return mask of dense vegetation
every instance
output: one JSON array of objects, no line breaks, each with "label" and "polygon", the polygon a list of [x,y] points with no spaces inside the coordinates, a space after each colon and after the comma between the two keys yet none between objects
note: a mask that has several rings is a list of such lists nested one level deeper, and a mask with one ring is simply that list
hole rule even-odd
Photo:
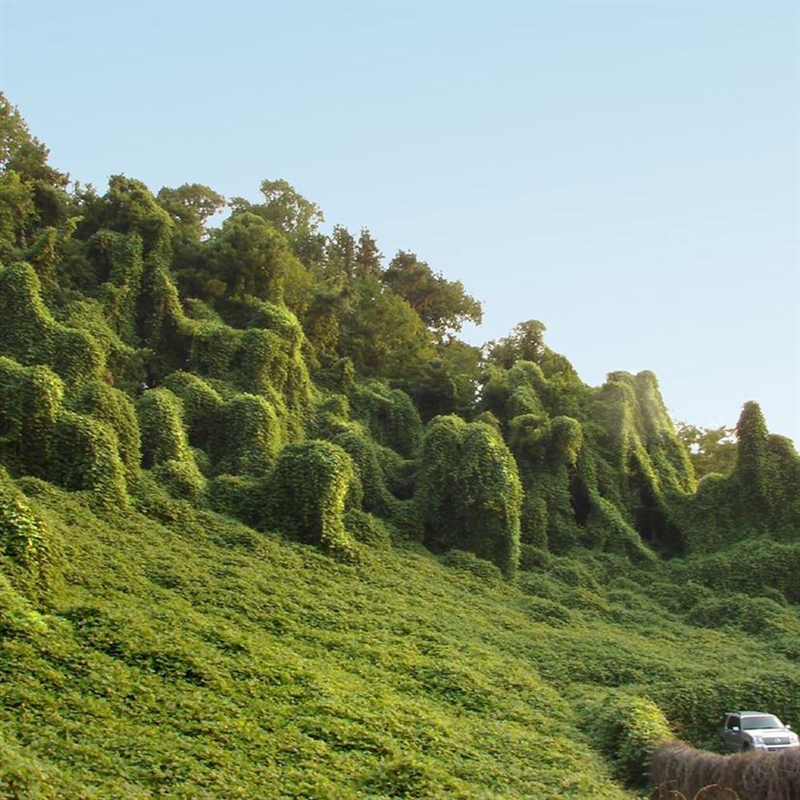
[{"label": "dense vegetation", "polygon": [[675,736],[708,748],[724,707],[757,706],[800,721],[800,459],[788,439],[768,433],[757,403],[746,402],[735,432],[676,427],[667,414],[653,373],[611,373],[602,387],[585,386],[567,359],[546,347],[543,324],[531,319],[480,349],[457,338],[464,323],[481,321],[481,304],[409,251],[385,261],[368,229],[321,231],[322,211],[283,181],[262,181],[263,204],[224,198],[207,186],[189,185],[152,192],[137,180],[115,175],[103,195],[57,172],[15,108],[0,96],[0,793],[10,797],[303,797],[623,798],[648,788],[650,755],[658,742]]}]

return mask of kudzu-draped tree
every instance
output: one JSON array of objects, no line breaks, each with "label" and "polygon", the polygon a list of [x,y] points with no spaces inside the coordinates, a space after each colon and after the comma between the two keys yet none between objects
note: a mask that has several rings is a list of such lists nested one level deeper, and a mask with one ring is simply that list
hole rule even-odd
[{"label": "kudzu-draped tree", "polygon": [[517,569],[519,557],[522,492],[515,461],[496,428],[483,422],[468,423],[456,416],[435,417],[427,426],[421,454],[416,501],[425,544],[435,551],[442,552],[455,548],[468,551],[497,564],[506,576],[512,577]]}]

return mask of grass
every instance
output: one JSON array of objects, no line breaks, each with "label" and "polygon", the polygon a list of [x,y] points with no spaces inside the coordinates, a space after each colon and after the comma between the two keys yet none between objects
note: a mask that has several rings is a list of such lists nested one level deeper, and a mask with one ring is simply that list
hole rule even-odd
[{"label": "grass", "polygon": [[272,534],[260,534],[228,518],[174,504],[168,525],[132,512],[94,512],[80,495],[63,492],[38,481],[21,481],[32,508],[56,539],[62,581],[48,608],[35,609],[10,590],[1,593],[3,620],[0,648],[0,796],[26,798],[473,798],[636,798],[645,788],[625,787],[609,743],[589,739],[582,714],[588,697],[635,695],[657,702],[679,737],[707,745],[718,714],[743,695],[779,714],[790,712],[778,690],[799,696],[797,659],[776,647],[776,637],[798,624],[797,607],[785,606],[780,631],[763,636],[691,626],[667,574],[635,572],[610,558],[551,559],[544,569],[522,573],[516,586],[507,584],[477,558],[439,558],[410,545],[362,548],[359,564],[343,564]]}]

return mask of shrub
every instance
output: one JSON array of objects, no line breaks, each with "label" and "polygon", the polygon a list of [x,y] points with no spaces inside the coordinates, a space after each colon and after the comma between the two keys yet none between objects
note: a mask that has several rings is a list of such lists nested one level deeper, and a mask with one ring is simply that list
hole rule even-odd
[{"label": "shrub", "polygon": [[219,408],[213,417],[209,446],[214,468],[218,473],[245,474],[262,477],[270,470],[283,443],[281,427],[274,408],[261,396],[250,394],[239,394]]},{"label": "shrub", "polygon": [[387,549],[391,547],[393,535],[393,529],[387,522],[374,515],[358,509],[351,509],[345,513],[345,526],[347,531],[359,542],[373,548],[380,549]]},{"label": "shrub", "polygon": [[52,472],[47,477],[65,488],[75,490],[91,490],[94,496],[100,503],[109,507],[127,506],[128,502],[125,468],[120,458],[118,439],[112,428],[105,423],[68,411],[62,411],[57,418],[53,436],[53,453]]},{"label": "shrub", "polygon": [[350,394],[350,402],[354,416],[364,422],[372,437],[377,443],[395,451],[405,458],[412,458],[417,454],[423,437],[423,427],[418,413],[410,397],[404,392],[398,389],[391,389],[379,380],[360,384],[356,384]]},{"label": "shrub", "polygon": [[280,453],[269,483],[269,509],[272,523],[291,537],[303,542],[316,545],[333,554],[350,560],[356,557],[357,549],[354,541],[345,529],[344,518],[346,500],[354,478],[353,460],[343,449],[329,442],[316,440],[285,447]]},{"label": "shrub", "polygon": [[[9,559],[18,569],[13,570],[13,574],[19,576],[18,587],[32,599],[37,600],[45,598],[53,586],[56,569],[56,562],[51,534],[46,525],[32,511],[24,495],[14,490],[4,480],[0,486],[0,553]],[[0,481],[4,477],[0,473]]]},{"label": "shrub", "polygon": [[67,327],[55,321],[41,298],[41,288],[38,277],[30,264],[18,263],[11,267],[0,269],[0,319],[4,320],[0,328],[0,351],[10,356],[23,365],[47,365],[71,386],[77,385],[91,378],[100,376],[104,363],[102,351],[95,341],[84,331]]},{"label": "shrub", "polygon": [[266,523],[267,485],[264,479],[235,475],[219,475],[209,480],[206,495],[208,506],[215,511],[234,517],[257,529],[263,528]]},{"label": "shrub", "polygon": [[219,393],[207,382],[194,374],[183,371],[177,371],[168,375],[162,382],[162,386],[180,398],[182,405],[183,419],[188,431],[189,443],[195,446],[206,450],[214,425],[214,417],[223,405],[223,400]]},{"label": "shrub", "polygon": [[134,346],[138,344],[136,325],[136,309],[144,271],[143,256],[143,242],[141,236],[137,233],[124,234],[102,228],[89,240],[87,248],[97,270],[95,279],[99,285],[99,293],[107,320],[114,331],[127,343]]},{"label": "shrub", "polygon": [[128,485],[134,482],[141,464],[140,433],[134,403],[126,394],[100,381],[93,381],[88,383],[74,400],[72,406],[75,411],[91,417],[110,426],[117,438],[119,455],[125,469]]},{"label": "shrub", "polygon": [[451,548],[442,558],[444,564],[459,571],[466,572],[484,581],[491,582],[500,581],[503,576],[498,566],[491,562],[481,558],[470,552]]},{"label": "shrub", "polygon": [[483,423],[467,423],[455,416],[434,418],[428,425],[420,459],[421,468],[415,502],[424,531],[424,543],[434,551],[441,552],[456,547],[493,562],[510,578],[515,574],[519,562],[521,489],[514,459],[496,429]]},{"label": "shrub", "polygon": [[577,705],[588,736],[610,762],[616,775],[628,785],[635,788],[644,788],[649,783],[652,755],[661,744],[674,738],[669,725],[661,709],[654,703],[644,698],[619,692],[608,692],[579,699]]},{"label": "shrub", "polygon": [[64,389],[63,381],[46,366],[25,367],[11,359],[0,355],[0,458],[13,474],[30,474],[43,477],[50,475],[53,446],[53,433],[58,416],[61,412]]},{"label": "shrub", "polygon": [[137,410],[142,439],[143,467],[153,470],[153,476],[162,482],[169,491],[177,497],[195,500],[204,489],[205,481],[197,465],[184,428],[182,406],[180,399],[166,388],[157,388],[146,392],[137,402]]}]

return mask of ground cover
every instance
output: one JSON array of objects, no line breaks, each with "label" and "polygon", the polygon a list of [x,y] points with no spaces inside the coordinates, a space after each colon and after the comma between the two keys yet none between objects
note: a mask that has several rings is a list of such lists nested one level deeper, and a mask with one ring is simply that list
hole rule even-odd
[{"label": "ground cover", "polygon": [[[39,613],[9,588],[5,589],[2,650],[0,773],[4,795],[12,797],[155,797],[371,798],[394,797],[532,798],[629,798],[638,796],[619,743],[585,716],[600,704],[631,696],[657,702],[678,736],[694,737],[700,745],[728,692],[749,692],[786,715],[774,685],[799,695],[797,662],[776,650],[768,637],[696,627],[660,601],[642,572],[612,577],[613,561],[586,554],[585,560],[552,558],[541,568],[522,572],[517,586],[503,580],[496,567],[467,554],[437,558],[417,546],[369,546],[356,564],[339,563],[312,548],[252,530],[228,518],[172,502],[171,520],[158,522],[133,512],[93,511],[85,498],[28,478],[20,482],[31,509],[52,534],[60,576],[48,608]],[[798,624],[796,609],[786,606],[786,623]]]}]

